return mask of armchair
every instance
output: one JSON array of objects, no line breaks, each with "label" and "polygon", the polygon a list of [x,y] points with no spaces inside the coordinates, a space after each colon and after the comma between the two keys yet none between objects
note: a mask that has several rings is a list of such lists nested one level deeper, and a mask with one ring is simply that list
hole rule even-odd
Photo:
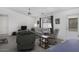
[{"label": "armchair", "polygon": [[35,34],[29,31],[19,31],[17,34],[16,41],[17,45],[17,49],[20,50],[26,50],[33,49],[35,44]]}]

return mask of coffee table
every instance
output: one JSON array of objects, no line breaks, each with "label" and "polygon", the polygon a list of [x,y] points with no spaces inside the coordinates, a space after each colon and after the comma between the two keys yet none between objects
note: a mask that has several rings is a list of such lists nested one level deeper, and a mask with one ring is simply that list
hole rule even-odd
[{"label": "coffee table", "polygon": [[40,46],[45,49],[49,48],[49,39],[53,39],[55,38],[50,35],[41,35],[40,38],[39,43],[40,41],[39,46]]}]

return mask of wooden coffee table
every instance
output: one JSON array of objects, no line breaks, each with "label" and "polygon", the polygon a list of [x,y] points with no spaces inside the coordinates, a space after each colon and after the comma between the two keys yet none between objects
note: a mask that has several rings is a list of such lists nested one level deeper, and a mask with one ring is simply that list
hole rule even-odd
[{"label": "wooden coffee table", "polygon": [[40,41],[39,46],[40,46],[45,49],[49,48],[49,39],[53,39],[53,37],[49,35],[41,35],[40,38],[39,43]]}]

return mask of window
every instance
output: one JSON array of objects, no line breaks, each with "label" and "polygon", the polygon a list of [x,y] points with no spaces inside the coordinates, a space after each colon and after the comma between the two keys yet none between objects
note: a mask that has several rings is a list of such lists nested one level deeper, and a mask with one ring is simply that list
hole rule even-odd
[{"label": "window", "polygon": [[78,18],[69,18],[69,31],[78,31]]}]

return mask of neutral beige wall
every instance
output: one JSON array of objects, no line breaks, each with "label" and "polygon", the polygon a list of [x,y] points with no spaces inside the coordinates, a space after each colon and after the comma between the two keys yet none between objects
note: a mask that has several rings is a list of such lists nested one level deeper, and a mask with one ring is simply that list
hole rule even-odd
[{"label": "neutral beige wall", "polygon": [[[57,12],[53,13],[54,17],[54,26],[55,30],[57,27],[60,31],[59,32],[59,37],[65,39],[70,39],[68,38],[75,39],[73,38],[78,39],[79,39],[78,35],[79,37],[79,8],[75,8],[77,9],[72,9],[59,12]],[[68,27],[68,18],[71,17],[77,17],[78,19],[78,32],[69,32]],[[56,18],[60,18],[60,24],[55,24],[55,20]]]},{"label": "neutral beige wall", "polygon": [[3,15],[8,15],[8,33],[10,36],[13,31],[17,31],[20,27],[22,25],[27,25],[28,26],[28,30],[29,29],[34,26],[34,24],[36,20],[36,18],[35,17],[27,16],[24,15],[13,11],[5,8],[0,8],[0,14]]},{"label": "neutral beige wall", "polygon": [[8,16],[3,15],[1,16],[0,17],[0,34],[8,34]]}]

